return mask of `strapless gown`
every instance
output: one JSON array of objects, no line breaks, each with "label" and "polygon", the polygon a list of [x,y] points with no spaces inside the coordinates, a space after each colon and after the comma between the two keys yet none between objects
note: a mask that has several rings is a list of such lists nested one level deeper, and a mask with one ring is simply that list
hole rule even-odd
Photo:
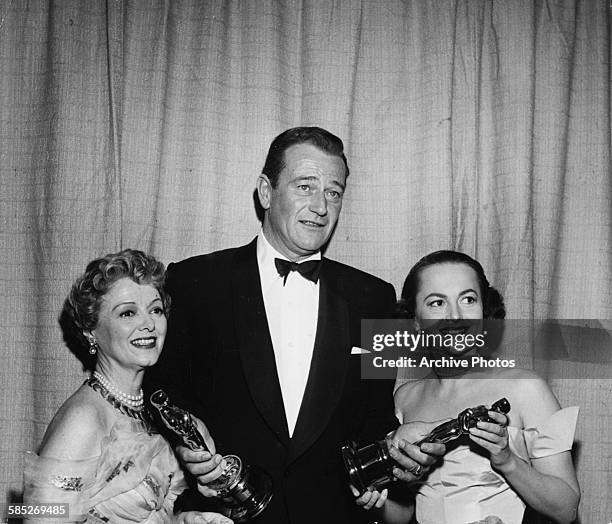
[{"label": "strapless gown", "polygon": [[[484,521],[497,524],[521,524],[525,505],[516,493],[506,482],[503,477],[492,469],[489,459],[471,451],[468,445],[460,445],[445,455],[440,466],[432,471],[418,490],[416,497],[416,519],[419,524],[464,524]],[[579,407],[567,407],[555,413],[537,428],[520,429],[515,427],[508,427],[509,445],[513,452],[526,461],[531,459],[549,456],[571,449],[578,415]]]},{"label": "strapless gown", "polygon": [[26,453],[26,461],[24,474],[24,501],[30,504],[47,502],[52,503],[69,503],[70,518],[62,519],[54,518],[47,521],[54,524],[64,521],[96,523],[134,522],[141,523],[164,523],[172,521],[174,500],[187,487],[184,477],[172,450],[166,441],[159,435],[146,432],[140,422],[127,418],[114,425],[109,435],[103,439],[99,456],[81,460],[59,460],[40,456],[30,452]]}]

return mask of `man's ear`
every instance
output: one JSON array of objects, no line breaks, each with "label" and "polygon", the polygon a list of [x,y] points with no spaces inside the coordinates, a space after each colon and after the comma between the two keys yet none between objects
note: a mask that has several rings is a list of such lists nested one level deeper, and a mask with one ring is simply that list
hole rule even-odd
[{"label": "man's ear", "polygon": [[270,208],[270,201],[271,197],[272,185],[269,179],[266,174],[261,174],[257,180],[256,187],[260,203],[262,208],[266,210]]}]

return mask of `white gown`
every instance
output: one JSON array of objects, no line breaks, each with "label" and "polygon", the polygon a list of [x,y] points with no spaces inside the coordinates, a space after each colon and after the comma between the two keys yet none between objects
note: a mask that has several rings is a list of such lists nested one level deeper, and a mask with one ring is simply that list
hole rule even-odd
[{"label": "white gown", "polygon": [[175,499],[187,486],[182,472],[171,448],[161,435],[145,431],[139,421],[125,417],[114,425],[109,435],[103,439],[100,456],[82,460],[60,460],[27,453],[24,477],[24,502],[29,503],[68,503],[70,515],[63,519],[53,518],[36,521],[54,524],[67,521],[93,523],[97,524],[123,522],[158,524],[174,522],[173,509]]},{"label": "white gown", "polygon": [[[525,506],[513,489],[509,486],[501,475],[492,470],[489,459],[471,451],[468,445],[460,445],[445,455],[441,465],[432,471],[418,490],[416,497],[416,519],[419,524],[458,524],[477,523],[489,518],[486,523],[521,524]],[[510,449],[521,458],[527,460],[553,455],[571,449],[578,415],[579,407],[567,407],[555,413],[537,428],[527,428],[523,430],[515,427],[508,427]]]}]

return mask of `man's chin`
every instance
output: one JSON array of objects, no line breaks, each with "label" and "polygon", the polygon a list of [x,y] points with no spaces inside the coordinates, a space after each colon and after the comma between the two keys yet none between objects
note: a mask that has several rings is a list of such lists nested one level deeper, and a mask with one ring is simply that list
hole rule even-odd
[{"label": "man's chin", "polygon": [[307,238],[300,242],[297,246],[303,254],[303,256],[308,256],[313,254],[321,250],[326,244],[329,240],[329,236],[318,235],[316,238]]}]

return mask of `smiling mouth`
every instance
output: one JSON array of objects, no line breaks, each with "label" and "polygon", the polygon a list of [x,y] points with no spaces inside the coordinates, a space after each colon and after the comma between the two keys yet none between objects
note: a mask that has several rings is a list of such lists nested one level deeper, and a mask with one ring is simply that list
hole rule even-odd
[{"label": "smiling mouth", "polygon": [[451,327],[444,327],[440,328],[439,332],[445,335],[455,335],[464,334],[468,332],[469,330],[469,326],[455,326]]},{"label": "smiling mouth", "polygon": [[305,220],[300,220],[300,223],[309,227],[318,228],[326,227],[325,226],[325,224],[318,223],[313,221]]},{"label": "smiling mouth", "polygon": [[156,347],[156,342],[157,338],[155,337],[148,337],[144,338],[140,338],[130,341],[131,344],[138,348],[151,349]]},{"label": "smiling mouth", "polygon": [[449,335],[454,336],[467,334],[472,328],[476,326],[476,322],[466,321],[465,319],[457,320],[442,319],[431,324],[428,328],[429,331],[439,333],[443,335]]}]

